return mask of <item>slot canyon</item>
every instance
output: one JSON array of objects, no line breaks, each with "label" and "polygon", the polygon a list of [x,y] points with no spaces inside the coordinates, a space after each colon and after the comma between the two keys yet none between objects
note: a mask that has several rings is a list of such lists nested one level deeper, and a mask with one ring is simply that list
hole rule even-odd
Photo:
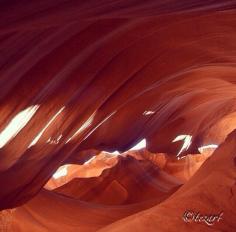
[{"label": "slot canyon", "polygon": [[49,0],[0,0],[0,197],[0,232],[190,232],[236,232],[236,0]]}]

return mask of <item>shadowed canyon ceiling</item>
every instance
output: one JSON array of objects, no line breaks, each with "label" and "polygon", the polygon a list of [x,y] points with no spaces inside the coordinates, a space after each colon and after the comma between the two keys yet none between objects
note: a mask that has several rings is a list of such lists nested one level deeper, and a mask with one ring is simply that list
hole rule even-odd
[{"label": "shadowed canyon ceiling", "polygon": [[51,0],[31,1],[2,0],[0,4],[0,184],[0,231],[49,232],[112,232],[136,230],[136,232],[215,231],[236,232],[236,226],[236,0],[165,0]]}]

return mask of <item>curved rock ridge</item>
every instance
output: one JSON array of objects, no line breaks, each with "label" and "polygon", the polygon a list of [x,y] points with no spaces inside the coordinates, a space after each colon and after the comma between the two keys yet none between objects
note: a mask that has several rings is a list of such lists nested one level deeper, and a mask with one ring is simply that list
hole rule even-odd
[{"label": "curved rock ridge", "polygon": [[[235,219],[236,211],[236,201],[235,197],[236,187],[236,158],[235,154],[236,144],[236,129],[226,138],[226,140],[200,168],[192,178],[167,200],[156,206],[126,218],[98,231],[129,231],[128,228],[132,228],[138,231],[156,231],[157,226],[160,231],[174,231],[175,228],[179,228],[182,231],[189,231],[190,228],[193,231],[234,231],[236,227]],[[214,215],[222,213],[222,219],[210,226],[204,223],[199,223],[199,221],[190,221],[191,223],[184,222],[183,217],[184,213],[188,210],[198,213],[199,212],[203,215]]]},{"label": "curved rock ridge", "polygon": [[[209,148],[207,147],[203,149],[201,154],[187,155],[184,159],[178,160],[165,154],[159,153],[156,154],[148,152],[146,149],[134,150],[130,151],[120,154],[113,154],[105,152],[101,152],[97,155],[91,157],[90,152],[85,152],[81,153],[81,158],[84,158],[85,162],[79,165],[75,164],[69,164],[61,166],[47,183],[44,188],[51,190],[59,187],[66,184],[75,178],[90,178],[99,176],[104,172],[102,171],[113,167],[118,168],[116,167],[118,160],[127,159],[128,161],[132,157],[137,160],[148,160],[150,161],[161,170],[165,171],[166,173],[176,177],[183,183],[190,179],[190,178],[199,168],[206,159],[211,155],[215,148]],[[106,178],[107,174],[103,177]],[[110,173],[110,169],[108,172]],[[85,182],[88,180],[84,180]]]},{"label": "curved rock ridge", "polygon": [[97,155],[95,155],[88,159],[82,164],[81,165],[75,164],[67,164],[62,166],[57,170],[44,187],[45,188],[49,190],[51,190],[59,187],[67,183],[73,179],[74,178],[87,178],[100,176],[105,169],[111,168],[115,165],[116,165],[119,158],[118,156],[115,156],[108,153],[102,152]]},{"label": "curved rock ridge", "polygon": [[102,174],[98,177],[86,178],[75,178],[68,183],[58,188],[54,189],[55,192],[88,202],[92,202],[104,204],[127,204],[136,203],[157,198],[161,201],[167,197],[181,186],[182,182],[162,171],[159,168],[148,161],[139,161],[129,156],[124,158],[120,156],[118,163],[112,168],[104,170]]},{"label": "curved rock ridge", "polygon": [[[181,186],[181,182],[177,179],[165,173],[148,161],[143,160],[139,161],[132,157],[129,156],[125,157],[119,157],[118,163],[114,167],[104,170],[101,176],[90,178],[75,178],[66,184],[51,191],[43,190],[33,199],[26,204],[15,209],[10,214],[12,220],[9,220],[8,231],[29,231],[33,229],[35,231],[94,231],[115,221],[158,204],[166,199],[172,194]],[[126,171],[131,174],[126,175]]]},{"label": "curved rock ridge", "polygon": [[109,206],[92,203],[88,203],[63,196],[47,190],[42,190],[36,197],[23,206],[16,209],[12,212],[11,221],[8,226],[9,230],[7,231],[34,231],[38,232],[45,231],[56,231],[60,232],[65,231],[78,231],[86,232],[95,231],[113,222],[130,215],[153,206],[158,203],[159,199],[143,202],[136,204],[117,206]]}]

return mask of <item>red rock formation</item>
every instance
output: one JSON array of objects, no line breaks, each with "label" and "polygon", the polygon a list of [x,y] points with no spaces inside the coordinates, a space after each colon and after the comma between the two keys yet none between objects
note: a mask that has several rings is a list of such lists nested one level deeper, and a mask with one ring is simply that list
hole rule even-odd
[{"label": "red rock formation", "polygon": [[54,190],[57,191],[56,192],[85,201],[106,204],[129,204],[157,198],[161,200],[168,196],[182,184],[179,180],[165,173],[149,162],[147,161],[138,161],[131,157],[127,157],[125,158],[120,158],[118,164],[113,168],[103,171],[102,175],[98,177],[82,179],[80,178],[74,179],[70,182]]},{"label": "red rock formation", "polygon": [[[104,231],[129,231],[131,227],[138,231],[174,231],[178,230],[185,231],[235,231],[235,152],[236,72],[236,0],[184,0],[180,1],[140,0],[56,0],[27,1],[3,0],[0,4],[0,145],[0,211],[0,229],[8,230],[8,221],[12,227],[10,231],[92,231],[100,229]],[[182,220],[182,213],[189,209],[213,214],[223,210],[223,219],[211,227],[203,223],[187,223]],[[124,158],[124,167],[113,157],[110,164],[106,158],[88,167],[83,163],[103,151],[129,154],[136,158],[129,167],[129,158]],[[178,191],[163,201],[161,190],[150,185],[154,180],[161,186],[177,183],[176,178],[185,183]],[[69,165],[69,175],[56,181],[50,178],[62,165]],[[148,146],[142,151],[136,152],[129,149],[145,138]],[[219,146],[213,154],[201,151],[200,147],[209,145]],[[49,190],[60,186],[56,191],[61,191],[69,196],[62,196],[58,193],[42,189],[45,185]],[[91,179],[78,179],[77,164],[81,169],[81,177],[95,176]],[[77,182],[82,183],[85,194],[77,190]],[[93,188],[100,193],[97,197],[91,193]],[[96,206],[97,202],[110,205]],[[152,175],[146,178],[151,169]],[[105,190],[101,187],[106,182]],[[77,199],[89,201],[85,203]]]},{"label": "red rock formation", "polygon": [[[156,231],[157,226],[160,231],[172,231],[176,228],[182,231],[234,231],[236,227],[235,214],[236,216],[236,202],[235,198],[236,188],[236,167],[235,162],[236,158],[235,154],[236,144],[236,129],[227,138],[225,141],[202,166],[199,170],[187,183],[168,199],[162,203],[152,208],[126,218],[105,228],[100,231],[129,231],[128,228],[132,228],[138,231]],[[223,212],[222,220],[212,226],[208,226],[204,223],[190,221],[190,223],[185,223],[182,218],[186,210],[190,210],[196,212],[209,215]]]}]

